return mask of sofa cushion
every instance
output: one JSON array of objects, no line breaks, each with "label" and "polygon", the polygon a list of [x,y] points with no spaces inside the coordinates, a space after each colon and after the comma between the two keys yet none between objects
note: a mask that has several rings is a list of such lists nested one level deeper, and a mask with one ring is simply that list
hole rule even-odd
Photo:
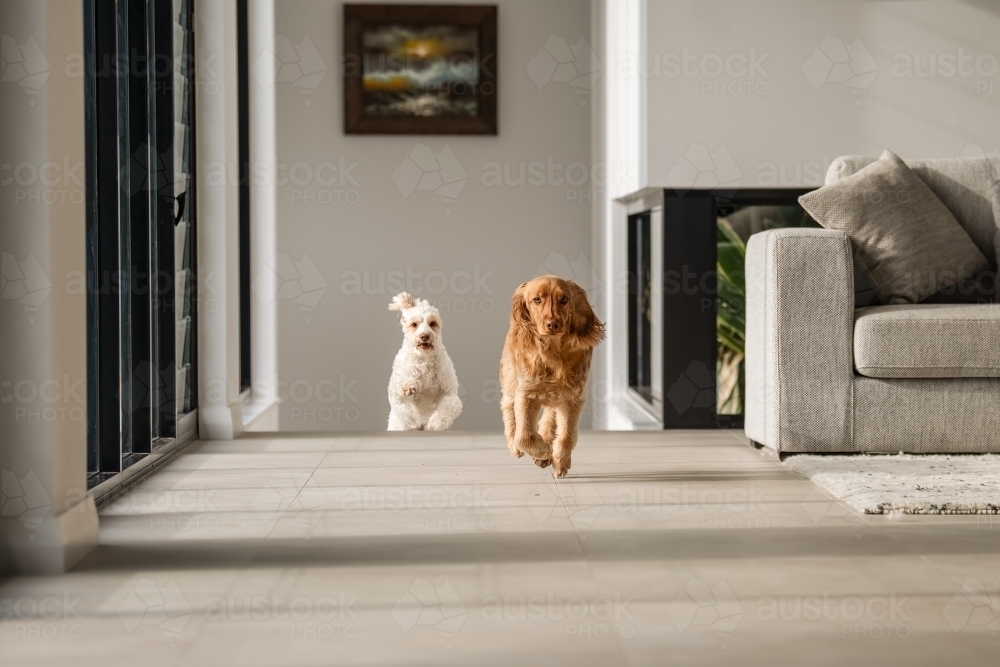
[{"label": "sofa cushion", "polygon": [[[991,202],[994,183],[1000,179],[1000,157],[967,157],[961,158],[921,159],[904,161],[910,168],[934,193],[952,213],[980,250],[991,262],[994,269],[997,265],[997,249],[994,243],[996,228]],[[841,156],[832,162],[826,175],[825,185],[831,185],[857,172],[875,162],[877,158],[869,156]]]},{"label": "sofa cushion", "polygon": [[1000,175],[998,175],[998,180],[993,183],[992,190],[992,203],[994,219],[994,244],[997,254],[998,260],[1000,260]]},{"label": "sofa cushion", "polygon": [[917,303],[942,288],[989,268],[990,263],[948,209],[918,176],[895,154],[886,150],[878,161],[835,183],[799,197],[800,204],[824,227],[845,232],[849,237],[858,260],[866,266],[877,284],[877,302],[882,303]]},{"label": "sofa cushion", "polygon": [[955,304],[907,304],[860,308],[855,311],[854,340],[854,361],[856,371],[862,375],[875,378],[929,378],[1000,377],[1000,304],[973,305]]}]

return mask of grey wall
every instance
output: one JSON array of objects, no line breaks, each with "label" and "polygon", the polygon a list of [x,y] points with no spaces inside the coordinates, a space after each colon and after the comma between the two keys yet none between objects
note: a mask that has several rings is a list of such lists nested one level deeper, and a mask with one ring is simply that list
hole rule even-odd
[{"label": "grey wall", "polygon": [[[647,25],[648,185],[685,185],[693,177],[691,146],[699,143],[711,153],[726,149],[706,170],[722,167],[744,186],[819,185],[831,160],[843,154],[878,155],[886,147],[906,158],[994,154],[1000,140],[1000,2],[894,2],[771,0],[750,3],[733,0],[668,2],[649,0]],[[747,67],[751,51],[759,67]],[[840,68],[856,80],[839,78]]]},{"label": "grey wall", "polygon": [[[278,411],[277,427],[283,430],[384,430],[388,411],[386,385],[402,333],[387,305],[401,286],[390,283],[390,272],[399,271],[407,290],[438,303],[444,319],[444,339],[463,386],[464,410],[455,429],[500,429],[496,378],[513,290],[543,267],[566,274],[566,262],[575,263],[583,283],[590,279],[590,185],[567,185],[565,167],[575,164],[569,176],[575,181],[590,168],[590,86],[554,80],[544,65],[557,59],[542,55],[534,79],[526,69],[553,34],[572,45],[590,35],[588,0],[499,1],[499,135],[494,137],[422,136],[344,136],[342,84],[338,69],[342,48],[342,4],[325,0],[279,0],[276,4],[279,66],[299,57],[305,77],[277,83],[277,271],[283,282],[278,298],[278,364],[283,400]],[[411,190],[414,183],[393,178],[394,171],[422,144],[436,154],[450,149],[468,179],[454,201],[444,201],[432,191]],[[561,165],[536,184],[492,184],[489,178],[505,167],[512,178],[532,163]],[[299,77],[299,70],[285,69],[288,79]],[[284,55],[289,44],[298,51]]]},{"label": "grey wall", "polygon": [[22,0],[0,3],[5,65],[4,81],[0,83],[0,274],[0,490],[4,499],[0,519],[0,572],[45,573],[65,570],[97,543],[97,513],[86,486],[86,298],[82,279],[85,268],[84,140],[83,33],[82,4],[71,0]]}]

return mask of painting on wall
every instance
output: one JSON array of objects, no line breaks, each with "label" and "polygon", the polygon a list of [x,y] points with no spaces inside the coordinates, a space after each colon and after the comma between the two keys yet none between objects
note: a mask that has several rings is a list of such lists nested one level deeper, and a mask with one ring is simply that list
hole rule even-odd
[{"label": "painting on wall", "polygon": [[497,131],[497,7],[493,5],[414,5],[344,4],[344,65],[345,133],[350,134],[474,134],[495,135]]}]

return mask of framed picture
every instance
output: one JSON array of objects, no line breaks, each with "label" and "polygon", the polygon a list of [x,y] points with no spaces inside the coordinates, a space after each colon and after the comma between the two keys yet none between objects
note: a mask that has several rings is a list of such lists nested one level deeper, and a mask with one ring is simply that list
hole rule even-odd
[{"label": "framed picture", "polygon": [[497,7],[493,5],[418,5],[344,4],[344,67],[345,133],[350,134],[472,134],[493,135],[497,134]]}]

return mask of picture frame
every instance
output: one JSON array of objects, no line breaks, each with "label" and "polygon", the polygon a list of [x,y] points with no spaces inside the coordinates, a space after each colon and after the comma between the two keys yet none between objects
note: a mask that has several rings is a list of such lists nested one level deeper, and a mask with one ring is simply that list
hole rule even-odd
[{"label": "picture frame", "polygon": [[497,135],[497,5],[422,5],[344,4],[344,79],[344,130],[346,134],[420,134]]}]

